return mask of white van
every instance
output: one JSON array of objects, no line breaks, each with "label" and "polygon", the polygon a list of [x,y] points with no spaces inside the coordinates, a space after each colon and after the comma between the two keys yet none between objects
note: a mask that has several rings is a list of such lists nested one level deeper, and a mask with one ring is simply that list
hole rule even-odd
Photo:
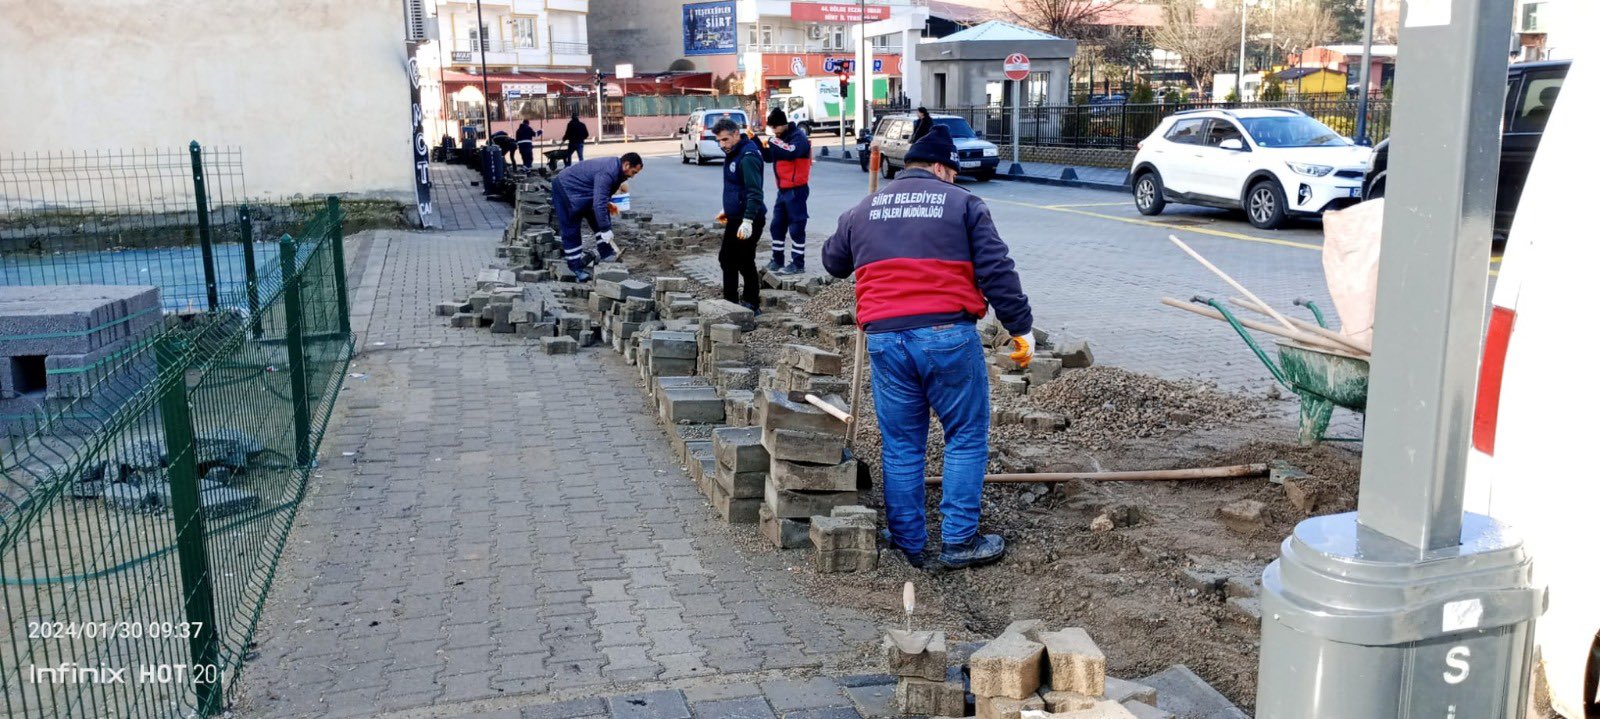
[{"label": "white van", "polygon": [[720,119],[727,118],[738,124],[742,132],[748,132],[750,123],[745,111],[738,109],[697,109],[689,115],[684,126],[679,129],[680,139],[680,158],[685,165],[691,162],[704,165],[709,159],[721,160],[725,158],[725,154],[718,145],[711,129]]},{"label": "white van", "polygon": [[1591,346],[1585,315],[1600,255],[1594,228],[1581,217],[1593,169],[1592,121],[1600,112],[1600,53],[1581,45],[1534,161],[1513,220],[1495,287],[1479,381],[1472,452],[1468,460],[1466,509],[1504,520],[1523,538],[1531,557],[1535,581],[1548,586],[1548,611],[1537,620],[1534,634],[1541,659],[1533,694],[1566,719],[1600,718],[1600,540],[1600,476],[1587,453],[1595,440],[1591,412],[1600,394],[1587,378],[1596,361],[1583,347]]}]

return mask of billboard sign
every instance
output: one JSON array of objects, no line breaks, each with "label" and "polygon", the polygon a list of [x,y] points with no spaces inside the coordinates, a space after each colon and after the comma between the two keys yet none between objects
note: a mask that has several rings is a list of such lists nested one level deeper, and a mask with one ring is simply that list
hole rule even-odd
[{"label": "billboard sign", "polygon": [[[863,21],[863,7],[856,3],[838,3],[792,2],[790,6],[792,20],[803,22],[836,23],[858,23]],[[890,8],[882,5],[870,5],[865,7],[865,21],[871,22],[890,18]]]},{"label": "billboard sign", "polygon": [[733,54],[737,52],[735,0],[718,0],[714,2],[691,3],[683,5],[682,24],[684,54],[689,56],[706,55]]}]

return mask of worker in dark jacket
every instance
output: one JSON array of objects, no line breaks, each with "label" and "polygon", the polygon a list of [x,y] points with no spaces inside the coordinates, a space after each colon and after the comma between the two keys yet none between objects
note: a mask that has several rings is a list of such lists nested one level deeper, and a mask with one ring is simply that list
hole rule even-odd
[{"label": "worker in dark jacket", "polygon": [[[723,178],[722,209],[716,219],[726,225],[718,259],[723,273],[724,298],[731,302],[737,302],[758,313],[760,279],[755,263],[756,253],[766,214],[764,199],[764,166],[759,143],[743,134],[738,124],[728,118],[722,118],[713,125],[712,130],[719,145],[727,153]],[[739,293],[739,279],[744,279],[744,292]]]},{"label": "worker in dark jacket", "polygon": [[553,182],[551,197],[553,210],[559,226],[565,261],[579,282],[587,282],[591,277],[584,258],[580,222],[587,221],[596,237],[596,251],[603,262],[616,255],[611,219],[612,207],[611,198],[625,181],[637,175],[642,169],[642,158],[636,153],[629,152],[618,158],[602,158],[581,162],[558,173]]},{"label": "worker in dark jacket", "polygon": [[[773,135],[763,146],[763,159],[773,164],[779,193],[773,205],[771,226],[772,260],[766,268],[779,274],[799,274],[805,272],[805,228],[808,217],[809,179],[812,162],[810,141],[802,127],[791,124],[782,109],[774,108],[767,117],[767,124]],[[786,234],[792,241],[788,266],[784,264]]]},{"label": "worker in dark jacket", "polygon": [[844,213],[822,251],[825,270],[839,278],[855,275],[858,321],[862,324],[871,358],[873,395],[882,438],[883,488],[889,539],[915,566],[922,566],[927,538],[924,485],[929,411],[937,415],[945,433],[940,564],[954,569],[996,562],[1004,554],[1005,542],[999,535],[978,533],[981,493],[987,461],[990,416],[988,380],[983,346],[974,325],[992,307],[1015,345],[1011,358],[1025,368],[1034,353],[1031,310],[1012,261],[983,201],[954,183],[958,167],[957,150],[946,127],[936,125],[906,152],[906,166],[890,184]]},{"label": "worker in dark jacket", "polygon": [[515,137],[524,168],[531,170],[533,163],[534,138],[540,133],[531,127],[530,121],[525,119],[517,129]]},{"label": "worker in dark jacket", "polygon": [[927,135],[934,125],[933,120],[926,107],[920,107],[917,109],[918,115],[914,128],[911,140],[914,143]]},{"label": "worker in dark jacket", "polygon": [[585,123],[580,120],[578,113],[574,111],[564,133],[562,141],[567,143],[568,153],[565,166],[570,167],[574,156],[581,162],[584,158],[584,145],[589,136],[589,131]]}]

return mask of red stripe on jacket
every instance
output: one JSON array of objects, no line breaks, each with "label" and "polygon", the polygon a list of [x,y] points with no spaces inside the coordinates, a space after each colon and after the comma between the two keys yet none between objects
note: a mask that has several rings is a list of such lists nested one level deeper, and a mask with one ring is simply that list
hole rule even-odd
[{"label": "red stripe on jacket", "polygon": [[907,258],[895,258],[871,262],[855,270],[858,322],[863,323],[909,316],[950,313],[964,311],[976,317],[985,316],[988,306],[975,281],[973,265],[967,261]]},{"label": "red stripe on jacket", "polygon": [[808,184],[813,160],[808,157],[791,160],[778,160],[774,163],[777,182],[779,189],[790,189]]}]

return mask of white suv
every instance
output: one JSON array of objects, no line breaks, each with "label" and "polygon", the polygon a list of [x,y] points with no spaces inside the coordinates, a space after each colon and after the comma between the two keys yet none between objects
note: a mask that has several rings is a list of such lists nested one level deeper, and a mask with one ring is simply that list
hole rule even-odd
[{"label": "white suv", "polygon": [[1187,110],[1167,118],[1140,145],[1131,171],[1136,206],[1143,215],[1160,215],[1168,201],[1214,207],[1245,209],[1251,224],[1262,229],[1277,229],[1292,215],[1313,215],[1359,202],[1370,148],[1358,147],[1322,123],[1293,108]]}]

